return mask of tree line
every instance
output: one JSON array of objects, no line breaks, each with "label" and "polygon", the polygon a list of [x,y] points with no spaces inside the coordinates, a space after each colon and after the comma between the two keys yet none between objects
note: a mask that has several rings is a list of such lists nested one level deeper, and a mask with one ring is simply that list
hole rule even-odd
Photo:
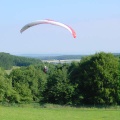
[{"label": "tree line", "polygon": [[[9,75],[3,70],[5,69],[0,68],[0,102],[19,103],[37,102],[42,103],[49,103],[65,105],[120,105],[120,61],[119,57],[115,57],[114,54],[101,52],[94,55],[83,57],[80,62],[73,62],[70,64],[55,64],[57,65],[45,63],[37,64],[32,64],[28,66],[24,66],[17,69],[12,70],[12,71]],[[48,67],[48,70],[46,74],[43,70],[44,64]]]}]

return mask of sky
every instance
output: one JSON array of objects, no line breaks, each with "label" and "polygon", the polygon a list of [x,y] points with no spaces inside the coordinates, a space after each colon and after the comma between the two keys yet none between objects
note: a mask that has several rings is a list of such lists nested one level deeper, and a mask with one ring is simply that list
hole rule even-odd
[{"label": "sky", "polygon": [[[105,52],[120,53],[120,0],[30,0],[1,0],[0,7],[0,52],[4,52],[12,54],[92,54],[100,52]],[[28,23],[38,20],[42,20],[45,19],[51,19],[68,25],[72,27],[76,32],[77,37],[74,39],[69,31],[63,28],[58,26],[48,25],[38,25],[30,28],[21,34],[20,31],[21,28]]]}]

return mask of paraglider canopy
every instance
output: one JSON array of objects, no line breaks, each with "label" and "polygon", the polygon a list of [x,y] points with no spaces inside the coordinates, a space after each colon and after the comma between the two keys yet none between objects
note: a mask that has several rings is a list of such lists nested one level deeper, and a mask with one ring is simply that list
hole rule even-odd
[{"label": "paraglider canopy", "polygon": [[27,29],[33,26],[41,24],[49,24],[53,25],[60,26],[66,29],[71,33],[74,38],[76,38],[76,33],[71,27],[60,22],[55,21],[47,19],[43,20],[40,20],[29,23],[24,26],[20,31],[21,33],[25,31]]}]

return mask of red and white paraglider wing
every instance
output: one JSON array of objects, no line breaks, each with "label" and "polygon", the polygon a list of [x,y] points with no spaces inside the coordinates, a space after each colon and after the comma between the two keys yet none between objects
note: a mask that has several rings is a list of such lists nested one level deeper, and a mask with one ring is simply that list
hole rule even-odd
[{"label": "red and white paraglider wing", "polygon": [[48,23],[55,25],[57,25],[65,28],[69,31],[70,31],[74,38],[76,38],[76,34],[74,30],[70,27],[69,26],[62,23],[51,20],[48,20]]},{"label": "red and white paraglider wing", "polygon": [[25,25],[20,31],[21,33],[31,27],[39,24],[50,24],[60,26],[67,29],[73,36],[75,38],[76,38],[76,34],[74,30],[70,27],[62,23],[51,20],[47,19],[43,20],[41,20],[33,22],[30,23]]}]

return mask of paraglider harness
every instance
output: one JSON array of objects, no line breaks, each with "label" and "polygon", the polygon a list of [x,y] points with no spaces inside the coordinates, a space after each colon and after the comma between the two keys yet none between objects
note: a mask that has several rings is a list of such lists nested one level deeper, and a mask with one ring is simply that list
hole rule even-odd
[{"label": "paraglider harness", "polygon": [[46,74],[48,71],[48,67],[46,66],[45,65],[43,70]]}]

